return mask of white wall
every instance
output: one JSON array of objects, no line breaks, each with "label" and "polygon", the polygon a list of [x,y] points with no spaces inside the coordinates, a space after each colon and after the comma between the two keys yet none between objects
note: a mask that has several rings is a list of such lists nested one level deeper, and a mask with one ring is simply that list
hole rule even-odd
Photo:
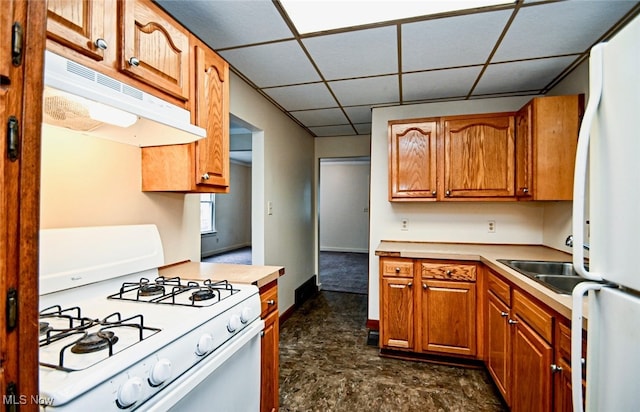
[{"label": "white wall", "polygon": [[146,193],[141,191],[141,148],[92,137],[88,137],[72,131],[45,126],[42,135],[41,196],[40,228],[49,228],[135,224],[156,224],[162,240],[166,264],[187,260],[200,261],[199,219],[199,196],[173,193]]},{"label": "white wall", "polygon": [[216,194],[215,198],[216,206],[216,233],[202,235],[201,242],[201,256],[203,257],[251,245],[251,192],[252,188],[251,181],[251,166],[231,161],[230,167],[230,191],[226,194]]},{"label": "white wall", "polygon": [[320,227],[320,251],[356,252],[363,253],[368,252],[369,212],[369,184],[370,164],[368,160],[323,160],[320,164],[320,190],[319,195],[320,211],[319,215]]},{"label": "white wall", "polygon": [[[473,113],[485,113],[517,110],[530,100],[530,96],[435,103],[390,107],[374,108],[371,141],[371,189],[369,261],[369,302],[368,315],[369,319],[379,319],[379,284],[378,280],[379,266],[375,251],[381,240],[397,240],[420,241],[498,243],[539,244],[543,242],[543,227],[544,207],[543,203],[525,202],[444,202],[414,203],[392,203],[388,201],[388,147],[387,124],[389,120]],[[487,220],[496,220],[496,233],[487,233]],[[409,220],[409,231],[401,231],[401,218]]]},{"label": "white wall", "polygon": [[[257,129],[253,134],[252,193],[252,258],[254,264],[279,265],[285,267],[285,275],[279,279],[279,308],[281,312],[294,305],[294,290],[314,274],[314,196],[312,183],[314,179],[314,144],[313,137],[237,76],[231,74],[230,110],[233,115]],[[272,202],[273,214],[267,215],[266,202]]]}]

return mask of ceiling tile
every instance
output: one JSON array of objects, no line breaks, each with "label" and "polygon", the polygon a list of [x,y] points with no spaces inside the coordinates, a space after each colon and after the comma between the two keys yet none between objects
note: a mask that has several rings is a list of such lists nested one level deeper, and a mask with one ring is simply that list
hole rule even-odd
[{"label": "ceiling tile", "polygon": [[325,108],[336,107],[336,102],[324,83],[314,83],[305,85],[289,86],[264,89],[262,90],[275,100],[281,106],[286,110],[301,110]]},{"label": "ceiling tile", "polygon": [[529,7],[522,7],[514,19],[512,25],[493,58],[492,62],[497,62],[584,52],[602,36],[610,27],[633,7],[638,2],[626,1],[601,1],[591,0],[589,1],[567,1],[533,5]]},{"label": "ceiling tile", "polygon": [[564,57],[541,59],[508,63],[490,64],[472,94],[476,95],[505,93],[521,91],[522,92],[528,91],[541,90],[545,87],[553,80],[569,65],[579,56],[566,56]]},{"label": "ceiling tile", "polygon": [[337,136],[354,135],[354,129],[349,125],[339,125],[337,126],[311,127],[309,128],[315,135],[319,137]]},{"label": "ceiling tile", "polygon": [[259,87],[266,87],[315,82],[322,80],[308,59],[297,41],[287,41],[282,42],[223,51],[220,53],[229,63],[246,76]]},{"label": "ceiling tile", "polygon": [[364,123],[371,122],[372,115],[371,114],[371,105],[366,105],[364,106],[359,106],[345,107],[344,109],[352,123]]},{"label": "ceiling tile", "polygon": [[399,99],[398,76],[395,75],[391,76],[386,76],[329,82],[329,85],[338,99],[342,106],[370,105],[374,104],[391,103],[398,103]]},{"label": "ceiling tile", "polygon": [[302,40],[312,58],[327,80],[345,79],[366,76],[394,73],[398,73],[397,38],[395,25],[387,27],[363,30],[337,34],[307,38]]},{"label": "ceiling tile", "polygon": [[271,1],[229,1],[177,0],[155,0],[168,12],[187,27],[196,35],[215,50],[245,44],[252,44],[284,39],[290,39],[294,36]]},{"label": "ceiling tile", "polygon": [[371,133],[372,125],[371,123],[363,123],[359,124],[354,124],[354,126],[359,134],[369,134]]},{"label": "ceiling tile", "polygon": [[348,120],[340,108],[334,108],[332,109],[321,109],[301,111],[294,111],[290,113],[301,122],[308,127],[311,126],[315,126],[338,125],[349,124]]},{"label": "ceiling tile", "polygon": [[401,25],[402,45],[402,71],[415,71],[439,68],[482,64],[486,62],[512,11],[500,11],[429,20],[425,21],[405,24]]},{"label": "ceiling tile", "polygon": [[443,70],[437,70],[425,72],[406,74],[402,76],[403,92],[403,101],[412,101],[465,96],[469,93],[481,70],[481,66]]}]

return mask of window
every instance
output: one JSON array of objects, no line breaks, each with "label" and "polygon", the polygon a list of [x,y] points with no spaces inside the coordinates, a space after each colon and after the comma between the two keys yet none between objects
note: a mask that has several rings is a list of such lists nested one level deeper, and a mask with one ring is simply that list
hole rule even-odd
[{"label": "window", "polygon": [[202,233],[212,233],[216,231],[215,226],[215,194],[201,194],[200,203],[201,232]]}]

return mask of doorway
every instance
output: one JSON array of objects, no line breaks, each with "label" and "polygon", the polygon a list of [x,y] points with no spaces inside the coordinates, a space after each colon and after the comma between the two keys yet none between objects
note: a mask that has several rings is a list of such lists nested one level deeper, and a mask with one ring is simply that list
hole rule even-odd
[{"label": "doorway", "polygon": [[367,294],[368,290],[369,183],[370,157],[349,157],[347,158],[320,158],[318,227],[319,235],[319,280],[322,290],[363,294]]}]

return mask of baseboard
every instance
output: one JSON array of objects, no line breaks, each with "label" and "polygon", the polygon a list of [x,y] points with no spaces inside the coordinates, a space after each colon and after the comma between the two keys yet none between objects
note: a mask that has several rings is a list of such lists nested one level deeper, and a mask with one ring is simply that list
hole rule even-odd
[{"label": "baseboard", "polygon": [[320,252],[337,252],[358,253],[363,253],[367,254],[368,253],[368,249],[353,248],[349,248],[331,247],[321,246],[320,248]]},{"label": "baseboard", "polygon": [[299,307],[307,300],[318,293],[318,289],[316,275],[314,275],[306,281],[300,286],[295,290],[294,307]]},{"label": "baseboard", "polygon": [[288,319],[289,319],[294,312],[297,306],[293,305],[291,306],[279,316],[279,321],[281,325]]},{"label": "baseboard", "polygon": [[375,330],[379,330],[379,320],[369,319],[367,319],[366,324],[366,328],[368,329]]}]

